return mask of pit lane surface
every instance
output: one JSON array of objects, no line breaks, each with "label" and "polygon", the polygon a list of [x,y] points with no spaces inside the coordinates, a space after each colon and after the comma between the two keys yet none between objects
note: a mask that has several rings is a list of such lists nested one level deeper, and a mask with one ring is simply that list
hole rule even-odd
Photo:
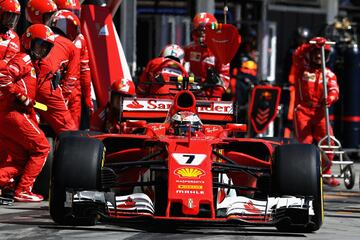
[{"label": "pit lane surface", "polygon": [[145,240],[149,239],[176,240],[199,239],[213,240],[224,239],[302,239],[304,238],[321,240],[338,239],[343,240],[347,239],[360,240],[360,192],[359,185],[360,163],[355,164],[356,178],[356,184],[352,190],[346,190],[343,184],[335,188],[324,186],[325,198],[325,221],[321,229],[315,233],[306,234],[296,233],[281,233],[272,227],[232,227],[224,226],[211,228],[205,226],[200,228],[193,225],[186,226],[173,231],[166,226],[157,226],[157,228],[150,228],[144,224],[119,224],[115,225],[109,224],[99,224],[93,227],[67,227],[55,225],[50,218],[48,210],[48,202],[36,203],[16,203],[12,206],[0,206],[0,239],[68,239],[140,239]]}]

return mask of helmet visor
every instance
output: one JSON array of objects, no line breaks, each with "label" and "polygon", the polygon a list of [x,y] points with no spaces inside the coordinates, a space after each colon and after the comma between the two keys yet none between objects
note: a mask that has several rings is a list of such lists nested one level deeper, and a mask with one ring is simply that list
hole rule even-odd
[{"label": "helmet visor", "polygon": [[52,23],[51,26],[52,27],[56,28],[61,31],[62,34],[66,37],[72,41],[74,41],[80,32],[80,26],[76,25],[73,23],[71,23],[69,19],[61,18],[63,19],[57,19],[56,22]]},{"label": "helmet visor", "polygon": [[31,45],[31,55],[36,59],[41,59],[47,56],[51,50],[53,46],[53,44],[49,42],[45,41],[41,39],[35,38],[37,39],[32,40]]},{"label": "helmet visor", "polygon": [[10,29],[14,29],[19,21],[20,15],[12,12],[5,12],[2,14],[1,23],[2,25]]},{"label": "helmet visor", "polygon": [[189,131],[192,136],[193,134],[201,129],[201,126],[197,124],[185,123],[177,123],[173,125],[174,133],[174,135],[181,136],[186,136]]},{"label": "helmet visor", "polygon": [[42,17],[43,23],[44,24],[48,25],[48,23],[50,19],[55,12],[46,12],[48,13],[44,13]]}]

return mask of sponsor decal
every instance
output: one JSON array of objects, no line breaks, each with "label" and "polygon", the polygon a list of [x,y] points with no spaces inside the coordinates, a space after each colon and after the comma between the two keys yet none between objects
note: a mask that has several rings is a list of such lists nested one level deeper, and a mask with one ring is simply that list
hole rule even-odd
[{"label": "sponsor decal", "polygon": [[126,107],[130,108],[135,109],[143,108],[144,106],[139,103],[135,98],[131,103],[126,105]]},{"label": "sponsor decal", "polygon": [[191,194],[200,195],[204,195],[205,192],[200,190],[201,191],[197,190],[176,190],[176,194]]},{"label": "sponsor decal", "polygon": [[201,185],[178,185],[177,188],[180,189],[186,189],[195,190],[199,190],[203,189],[203,186]]},{"label": "sponsor decal", "polygon": [[135,207],[136,204],[134,200],[130,197],[128,197],[126,201],[124,203],[120,204],[117,205],[117,208],[124,208],[122,209],[127,208],[131,208]]},{"label": "sponsor decal", "polygon": [[249,202],[245,204],[244,205],[245,210],[248,212],[255,214],[261,214],[261,213],[260,209],[259,209],[253,205],[253,203],[250,199]]},{"label": "sponsor decal", "polygon": [[206,158],[206,154],[198,154],[180,153],[173,153],[172,155],[178,164],[182,165],[186,165],[197,166],[201,164],[205,159]]},{"label": "sponsor decal", "polygon": [[[172,105],[172,100],[160,99],[162,100],[156,99],[150,99],[146,98],[140,99],[128,98],[124,98],[124,111],[168,111]],[[211,104],[205,107],[205,106],[198,107],[198,112],[201,113],[224,114],[229,115],[227,114],[232,114],[233,110],[232,102],[228,101],[198,101],[201,102],[207,102]]]},{"label": "sponsor decal", "polygon": [[189,198],[188,201],[188,208],[190,208],[190,209],[194,207],[193,203],[193,199],[191,198]]},{"label": "sponsor decal", "polygon": [[186,178],[199,178],[204,175],[205,175],[205,172],[202,170],[198,168],[190,167],[187,167],[183,168],[179,168],[175,170],[175,174],[179,176],[179,177]]},{"label": "sponsor decal", "polygon": [[151,130],[152,129],[155,131],[160,131],[166,128],[164,127],[166,126],[161,125],[159,126],[151,126]]},{"label": "sponsor decal", "polygon": [[214,126],[214,127],[209,128],[205,128],[205,132],[208,133],[212,133],[217,132],[221,130],[221,128],[219,127]]},{"label": "sponsor decal", "polygon": [[176,180],[176,183],[180,183],[191,184],[205,184],[205,181],[199,180],[194,180],[180,179],[181,180]]}]

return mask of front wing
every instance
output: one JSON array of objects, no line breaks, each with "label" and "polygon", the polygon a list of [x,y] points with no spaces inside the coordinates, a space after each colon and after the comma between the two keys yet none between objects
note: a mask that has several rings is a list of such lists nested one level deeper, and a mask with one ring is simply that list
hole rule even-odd
[{"label": "front wing", "polygon": [[313,201],[304,197],[295,197],[291,196],[277,197],[269,197],[264,200],[256,200],[248,197],[240,196],[226,197],[222,202],[217,204],[217,213],[215,218],[206,218],[186,216],[159,216],[155,215],[156,210],[155,205],[149,197],[143,193],[138,193],[122,196],[115,196],[114,193],[109,193],[90,191],[82,191],[78,192],[67,192],[67,196],[72,196],[66,198],[65,206],[73,208],[84,203],[96,203],[104,206],[104,211],[98,214],[116,219],[125,219],[134,218],[132,219],[147,217],[154,220],[174,220],[224,222],[236,222],[242,224],[275,224],[281,221],[289,220],[289,214],[298,216],[297,221],[302,224],[306,224],[309,220],[311,216],[315,214],[313,208]]}]

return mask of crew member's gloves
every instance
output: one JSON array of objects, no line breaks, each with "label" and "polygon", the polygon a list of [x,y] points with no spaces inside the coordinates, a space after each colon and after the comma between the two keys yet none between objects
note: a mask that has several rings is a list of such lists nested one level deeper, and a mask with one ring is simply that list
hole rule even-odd
[{"label": "crew member's gloves", "polygon": [[59,86],[61,78],[61,74],[60,70],[59,70],[55,72],[52,79],[51,78],[52,89],[54,90]]},{"label": "crew member's gloves", "polygon": [[315,44],[317,48],[320,48],[325,45],[326,41],[326,39],[322,37],[317,37],[313,39],[316,43],[317,44]]},{"label": "crew member's gloves", "polygon": [[34,106],[35,102],[34,100],[29,98],[27,95],[21,93],[17,93],[19,94],[16,94],[17,100],[19,100],[20,103],[27,107],[31,107]]},{"label": "crew member's gloves", "polygon": [[335,103],[336,99],[337,100],[335,96],[331,95],[329,95],[325,101],[326,106],[329,107],[334,103]]},{"label": "crew member's gloves", "polygon": [[210,85],[212,85],[224,87],[224,83],[217,72],[214,68],[208,68],[207,71],[207,76],[205,82],[206,83]]},{"label": "crew member's gloves", "polygon": [[90,112],[90,117],[94,112],[94,107],[91,97],[87,97],[86,99],[85,97],[85,103],[87,107],[88,107]]}]

